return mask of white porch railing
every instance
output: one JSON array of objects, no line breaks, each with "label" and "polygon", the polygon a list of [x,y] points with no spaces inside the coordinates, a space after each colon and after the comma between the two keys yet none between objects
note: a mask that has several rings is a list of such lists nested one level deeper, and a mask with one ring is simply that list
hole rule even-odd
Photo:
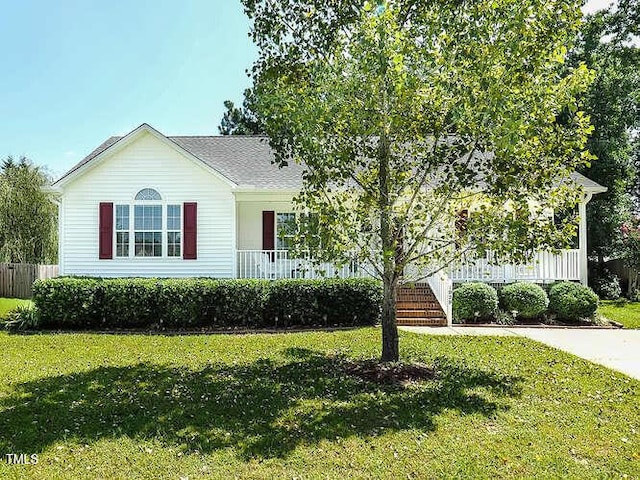
[{"label": "white porch railing", "polygon": [[489,251],[485,258],[480,258],[458,266],[451,268],[449,275],[453,282],[468,281],[479,281],[493,283],[503,283],[517,281],[548,282],[558,280],[580,280],[580,268],[579,249],[563,250],[558,255],[547,252],[537,252],[530,263],[517,265],[513,264],[503,264],[497,265],[492,262],[493,255]]},{"label": "white porch railing", "polygon": [[316,264],[311,258],[309,254],[304,254],[293,257],[287,250],[238,250],[237,255],[237,278],[268,279],[290,279],[341,278],[365,277],[369,275],[354,261],[339,267],[329,263]]}]

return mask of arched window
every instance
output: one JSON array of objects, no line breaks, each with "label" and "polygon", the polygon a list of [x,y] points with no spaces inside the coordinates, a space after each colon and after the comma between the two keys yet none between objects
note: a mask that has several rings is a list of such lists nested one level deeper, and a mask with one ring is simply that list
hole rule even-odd
[{"label": "arched window", "polygon": [[141,201],[159,201],[163,199],[158,192],[154,189],[150,188],[144,188],[137,193],[134,200]]},{"label": "arched window", "polygon": [[143,188],[134,197],[133,205],[116,205],[115,225],[116,235],[116,257],[180,257],[182,252],[182,205],[166,204],[159,192],[152,188]]}]

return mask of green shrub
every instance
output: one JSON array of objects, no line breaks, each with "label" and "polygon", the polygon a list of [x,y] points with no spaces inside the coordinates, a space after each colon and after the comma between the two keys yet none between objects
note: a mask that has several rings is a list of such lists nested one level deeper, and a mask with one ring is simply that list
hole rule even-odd
[{"label": "green shrub", "polygon": [[557,315],[558,319],[573,321],[590,317],[594,314],[598,307],[599,300],[597,295],[590,288],[577,283],[567,282],[557,282],[552,285],[549,291],[549,310]]},{"label": "green shrub", "polygon": [[456,322],[466,322],[476,320],[493,320],[496,314],[498,307],[498,296],[495,288],[487,284],[478,282],[464,283],[453,291],[453,317]]},{"label": "green shrub", "polygon": [[102,323],[102,303],[103,290],[101,286],[102,280],[94,278],[84,278],[62,277],[48,280],[35,280],[33,287],[33,300],[39,312],[41,319],[41,326],[45,328],[49,327],[64,326],[68,328],[95,328]]},{"label": "green shrub", "polygon": [[533,283],[518,282],[505,286],[500,292],[500,302],[503,309],[508,312],[517,311],[518,317],[528,319],[537,317],[546,311],[549,304],[549,300],[547,295],[543,288]]},{"label": "green shrub", "polygon": [[35,281],[33,301],[39,310],[41,328],[85,329],[106,328],[157,328],[161,329],[242,327],[253,328],[280,326],[335,325],[369,325],[379,321],[382,295],[380,283],[371,279],[283,280],[222,280],[203,278],[190,279],[94,278],[65,277]]},{"label": "green shrub", "polygon": [[326,280],[278,280],[271,283],[265,309],[265,323],[281,326],[294,324],[307,325],[372,325],[379,319],[382,301],[382,292],[378,281],[367,279],[328,279]]},{"label": "green shrub", "polygon": [[498,325],[513,325],[515,324],[515,320],[511,312],[507,312],[503,310],[499,310],[496,314],[495,320]]},{"label": "green shrub", "polygon": [[37,309],[32,305],[26,305],[24,306],[18,306],[7,313],[3,320],[5,328],[12,331],[35,329],[40,326],[40,318]]},{"label": "green shrub", "polygon": [[621,297],[622,293],[622,289],[620,285],[620,280],[618,276],[607,270],[605,270],[594,278],[591,283],[594,291],[599,297],[600,299],[607,300],[615,300]]}]

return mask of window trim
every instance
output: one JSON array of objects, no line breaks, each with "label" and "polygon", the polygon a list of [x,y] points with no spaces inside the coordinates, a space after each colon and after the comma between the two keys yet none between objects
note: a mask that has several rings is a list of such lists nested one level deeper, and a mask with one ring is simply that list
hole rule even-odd
[{"label": "window trim", "polygon": [[[131,204],[114,203],[114,217],[113,221],[114,229],[113,227],[114,233],[113,243],[114,247],[114,259],[125,259],[130,257],[131,251]],[[124,229],[119,230],[117,220],[119,207],[127,207],[128,212],[127,216],[129,221],[126,230]],[[125,231],[127,234],[128,239],[127,246],[127,255],[118,255],[118,233],[124,233]]]},{"label": "window trim", "polygon": [[[113,217],[114,226],[112,239],[114,251],[113,260],[128,261],[179,261],[183,260],[184,245],[184,202],[171,201],[158,189],[154,187],[144,187],[136,190],[134,194],[128,201],[114,202]],[[162,223],[161,234],[162,245],[161,256],[135,256],[135,205],[160,205],[162,210]],[[117,206],[127,206],[129,209],[129,249],[128,256],[116,256],[117,246],[117,239],[116,218]],[[178,206],[180,210],[180,230],[168,230],[168,205]],[[180,232],[180,256],[168,256],[168,232]],[[151,188],[160,194],[161,200],[136,200],[135,198],[139,192],[147,188]]]},{"label": "window trim", "polygon": [[[277,211],[277,209],[274,213],[274,251],[289,251],[292,249],[286,248],[279,248],[279,243],[278,220],[278,215],[293,215],[294,219],[297,225],[298,217],[298,213],[290,211]],[[290,238],[294,238],[295,234],[291,235],[283,235],[283,238],[289,237]]]}]

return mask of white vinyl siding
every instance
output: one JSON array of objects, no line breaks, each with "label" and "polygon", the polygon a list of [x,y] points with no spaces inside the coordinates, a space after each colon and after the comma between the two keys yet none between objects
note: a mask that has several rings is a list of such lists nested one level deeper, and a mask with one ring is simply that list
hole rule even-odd
[{"label": "white vinyl siding", "polygon": [[[107,158],[65,186],[60,215],[61,246],[60,265],[62,274],[112,277],[121,276],[147,276],[170,277],[205,276],[228,278],[233,276],[235,238],[234,234],[235,214],[234,198],[229,185],[201,166],[148,133],[144,133],[127,147]],[[134,245],[129,245],[129,257],[118,257],[115,247],[113,260],[98,260],[98,207],[100,202],[113,202],[116,213],[119,205],[129,205],[130,226],[134,221],[135,196],[144,188],[152,188],[161,194],[163,206],[178,205],[182,209],[183,202],[198,202],[198,256],[196,260],[183,260],[181,250],[175,258],[168,255],[168,238],[170,229],[162,228],[168,237],[162,239],[164,253],[160,257],[138,257],[132,256]],[[118,229],[114,227],[114,243]],[[148,200],[150,206],[155,201]]]},{"label": "white vinyl siding", "polygon": [[263,193],[259,194],[237,194],[238,203],[236,208],[237,214],[237,245],[239,250],[262,250],[262,211],[289,212],[293,211],[293,205],[290,199],[291,195],[286,196],[276,193]]}]

